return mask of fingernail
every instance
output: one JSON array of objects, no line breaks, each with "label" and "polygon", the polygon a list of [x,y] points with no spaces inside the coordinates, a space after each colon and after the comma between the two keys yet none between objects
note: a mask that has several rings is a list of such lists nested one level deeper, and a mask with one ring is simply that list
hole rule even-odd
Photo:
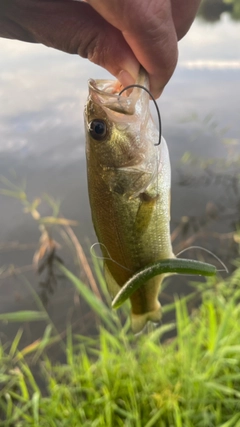
[{"label": "fingernail", "polygon": [[162,79],[161,76],[156,76],[158,77],[152,76],[150,76],[150,90],[153,95],[155,99],[159,98],[164,90],[165,86],[167,83],[167,81]]},{"label": "fingernail", "polygon": [[155,99],[155,100],[159,98],[162,94],[164,89],[159,89],[158,87],[155,89],[151,89],[151,88],[150,86],[150,91],[153,96]]}]

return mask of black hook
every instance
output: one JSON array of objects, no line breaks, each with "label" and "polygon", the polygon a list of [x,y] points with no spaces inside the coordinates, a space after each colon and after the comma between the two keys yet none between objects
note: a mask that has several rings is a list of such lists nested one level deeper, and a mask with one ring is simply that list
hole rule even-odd
[{"label": "black hook", "polygon": [[157,113],[158,117],[159,127],[159,139],[157,144],[153,144],[156,146],[160,145],[161,141],[162,131],[161,118],[159,108],[156,101],[150,91],[145,87],[141,85],[137,84],[134,84],[127,86],[124,88],[119,92],[119,96],[121,96],[121,95],[125,90],[136,87],[142,89],[146,91],[152,99],[156,108]]}]

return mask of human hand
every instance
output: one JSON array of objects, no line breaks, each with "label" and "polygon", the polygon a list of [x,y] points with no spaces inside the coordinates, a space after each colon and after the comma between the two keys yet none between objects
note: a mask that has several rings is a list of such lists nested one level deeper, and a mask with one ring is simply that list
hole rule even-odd
[{"label": "human hand", "polygon": [[119,79],[124,86],[135,82],[140,64],[145,68],[149,75],[150,81],[150,88],[154,96],[158,97],[174,71],[178,57],[177,41],[185,35],[193,22],[200,0],[88,0],[80,2],[69,0],[1,0],[0,5],[0,36],[39,43],[70,53],[78,54],[103,67]]}]

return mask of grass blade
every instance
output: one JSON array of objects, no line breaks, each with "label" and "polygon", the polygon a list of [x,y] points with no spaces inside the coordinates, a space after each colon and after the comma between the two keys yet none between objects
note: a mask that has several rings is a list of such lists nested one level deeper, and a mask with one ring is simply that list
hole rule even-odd
[{"label": "grass blade", "polygon": [[9,322],[29,322],[47,320],[48,318],[47,314],[44,312],[26,310],[24,311],[12,312],[0,314],[0,321]]},{"label": "grass blade", "polygon": [[79,293],[93,310],[112,331],[116,332],[116,326],[113,317],[114,317],[112,312],[102,301],[98,299],[92,291],[79,279],[71,272],[64,266],[60,264],[58,264],[59,269],[63,272],[66,277],[71,281]]}]

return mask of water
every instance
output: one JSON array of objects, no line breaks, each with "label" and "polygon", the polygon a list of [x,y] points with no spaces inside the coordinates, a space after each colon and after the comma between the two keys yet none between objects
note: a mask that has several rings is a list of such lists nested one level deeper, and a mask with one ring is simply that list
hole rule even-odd
[{"label": "water", "polygon": [[[87,94],[87,82],[89,78],[110,78],[107,72],[83,59],[58,52],[47,47],[0,39],[1,58],[0,79],[0,174],[16,184],[26,181],[28,198],[32,200],[46,193],[61,201],[61,213],[67,218],[78,221],[79,225],[74,230],[89,255],[89,241],[96,242],[91,220],[87,191],[83,118],[83,109]],[[239,200],[231,179],[234,173],[222,167],[215,174],[181,164],[180,160],[186,151],[206,159],[236,158],[239,154],[240,122],[239,118],[240,68],[240,22],[231,21],[227,14],[223,14],[220,21],[210,24],[197,19],[190,32],[179,44],[180,55],[178,67],[159,102],[162,118],[163,132],[169,146],[172,165],[172,230],[176,227],[183,216],[189,218],[189,237],[202,228],[212,232],[230,232],[239,220]],[[0,195],[0,267],[14,265],[20,268],[31,265],[40,234],[35,221],[24,212],[19,200]],[[91,326],[91,317],[86,322],[87,308],[77,300],[70,284],[61,279],[52,292],[44,292],[49,313],[59,330],[63,330],[68,319],[75,323],[77,329]],[[21,276],[1,274],[0,279],[0,313],[25,309],[37,309],[32,297]],[[236,247],[226,240],[217,240],[210,237],[204,240],[205,247],[214,250],[226,260],[230,249],[236,252]],[[19,325],[9,325],[1,324],[0,335],[4,340],[14,335]],[[38,276],[31,270],[24,275],[38,293],[42,292]],[[35,323],[34,330],[28,325],[24,326],[27,339],[40,336],[43,326]],[[72,256],[64,247],[59,252],[68,266],[72,266]],[[206,214],[206,205],[210,213],[217,212],[217,218],[212,222]],[[174,292],[184,288],[184,280],[179,278]],[[50,212],[44,203],[40,213],[48,215]],[[174,243],[177,250],[180,239]],[[222,174],[230,177],[222,179]]]}]

